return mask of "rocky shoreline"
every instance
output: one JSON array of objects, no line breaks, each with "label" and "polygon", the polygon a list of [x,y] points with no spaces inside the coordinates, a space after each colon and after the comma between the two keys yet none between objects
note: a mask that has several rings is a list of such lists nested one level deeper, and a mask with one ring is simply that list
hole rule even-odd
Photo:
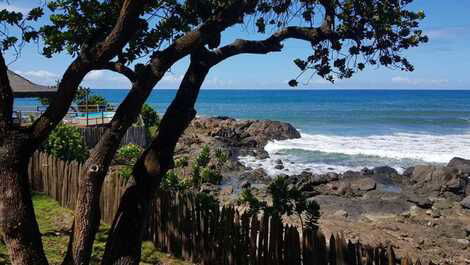
[{"label": "rocky shoreline", "polygon": [[[394,169],[387,166],[340,173],[315,174],[305,171],[300,174],[288,176],[290,185],[295,186],[320,204],[322,213],[321,228],[327,233],[344,232],[346,237],[370,244],[389,244],[394,246],[399,253],[423,258],[444,264],[470,264],[470,160],[455,157],[445,166],[425,165],[417,165],[407,169],[401,175]],[[241,121],[225,117],[215,118],[198,118],[193,121],[180,140],[176,149],[176,156],[186,156],[194,158],[204,145],[227,152],[230,156],[222,171],[224,179],[223,185],[205,185],[202,189],[214,193],[222,202],[232,202],[236,200],[238,191],[243,187],[251,186],[257,197],[270,201],[265,189],[272,179],[262,168],[254,169],[244,166],[238,159],[242,156],[252,156],[258,159],[266,159],[270,155],[263,149],[269,141],[300,138],[300,134],[291,124],[274,121]],[[280,160],[275,162],[279,170],[290,165]]]}]

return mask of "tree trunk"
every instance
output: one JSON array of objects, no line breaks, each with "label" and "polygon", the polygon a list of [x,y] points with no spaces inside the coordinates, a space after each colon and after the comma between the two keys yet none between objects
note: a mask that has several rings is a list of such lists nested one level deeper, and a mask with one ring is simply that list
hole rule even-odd
[{"label": "tree trunk", "polygon": [[[137,118],[139,114],[143,104],[150,93],[151,89],[139,90],[138,96],[134,96],[128,97],[119,107],[111,124],[91,153],[84,166],[85,170],[81,174],[79,182],[79,190],[75,208],[73,231],[69,244],[69,248],[63,264],[88,264],[91,256],[93,243],[100,224],[100,212],[99,203],[102,187],[111,162],[116,153],[120,143],[127,130]],[[129,94],[134,95],[135,91],[134,87],[140,87],[140,83],[136,83]]]},{"label": "tree trunk", "polygon": [[27,170],[30,156],[30,150],[26,150],[25,146],[27,142],[26,134],[16,129],[5,133],[0,141],[0,229],[1,235],[7,247],[12,264],[17,265],[43,265],[48,263],[44,253],[41,236],[34,212]]},{"label": "tree trunk", "polygon": [[162,119],[157,137],[153,142],[150,148],[145,151],[134,167],[133,177],[121,199],[119,208],[110,231],[102,264],[107,265],[138,265],[141,255],[141,247],[150,211],[151,202],[166,172],[173,167],[173,159],[174,149],[179,138],[195,116],[194,106],[201,86],[210,68],[202,61],[198,59],[193,54],[191,62],[175,98]]}]

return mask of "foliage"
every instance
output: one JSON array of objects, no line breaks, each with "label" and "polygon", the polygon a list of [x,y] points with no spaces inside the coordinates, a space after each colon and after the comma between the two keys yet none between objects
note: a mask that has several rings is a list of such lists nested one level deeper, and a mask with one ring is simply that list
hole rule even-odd
[{"label": "foliage", "polygon": [[158,124],[157,126],[153,126],[149,128],[147,128],[147,131],[151,139],[153,139],[157,136],[158,130],[159,129]]},{"label": "foliage", "polygon": [[[88,97],[88,105],[90,106],[94,105],[103,106],[107,106],[108,104],[107,99],[102,96],[96,95],[92,95]],[[86,97],[85,99],[82,99],[76,103],[78,104],[76,105],[83,106],[87,104]]]},{"label": "foliage", "polygon": [[145,128],[158,127],[160,119],[158,114],[150,105],[146,104],[144,104],[141,110],[141,114],[144,124]]},{"label": "foliage", "polygon": [[182,168],[188,166],[189,162],[188,157],[185,156],[180,158],[175,161],[175,167],[180,168]]},{"label": "foliage", "polygon": [[242,205],[243,204],[247,204],[249,208],[248,213],[251,215],[255,215],[259,213],[262,210],[267,208],[267,206],[266,202],[262,202],[256,198],[253,194],[251,189],[247,188],[248,189],[243,189],[240,194],[238,200],[238,204]]},{"label": "foliage", "polygon": [[136,162],[140,156],[143,152],[143,148],[137,145],[133,144],[129,144],[123,146],[117,151],[116,158],[119,162],[124,164],[119,169],[118,173],[124,180],[128,180],[132,175],[133,171],[133,167]]},{"label": "foliage", "polygon": [[132,176],[133,170],[133,166],[129,165],[123,165],[119,168],[118,173],[118,175],[126,181],[130,179]]},{"label": "foliage", "polygon": [[265,202],[259,201],[252,193],[250,189],[243,189],[239,196],[238,203],[248,205],[250,214],[258,214],[261,210],[266,214],[274,216],[281,216],[285,215],[288,216],[297,215],[303,228],[310,229],[316,231],[318,228],[318,221],[320,217],[320,207],[316,201],[310,200],[301,192],[297,189],[295,185],[289,185],[288,180],[286,176],[277,176],[268,187],[268,192],[272,198],[272,205],[270,206]]},{"label": "foliage", "polygon": [[69,161],[76,160],[82,162],[88,157],[88,151],[84,143],[84,139],[82,137],[78,128],[73,126],[68,125],[61,123],[55,128],[49,136],[45,143],[43,144],[42,149],[48,153],[53,155],[63,160]]},{"label": "foliage", "polygon": [[182,191],[186,190],[191,186],[184,180],[179,178],[176,173],[175,170],[169,170],[165,175],[163,179],[161,184],[161,188],[165,190],[178,191]]},{"label": "foliage", "polygon": [[215,210],[219,208],[220,203],[217,198],[216,198],[210,194],[202,192],[198,192],[200,193],[196,193],[196,203],[197,207],[200,207],[200,209],[207,210]]},{"label": "foliage", "polygon": [[208,145],[204,145],[202,149],[198,156],[197,156],[196,160],[196,164],[200,167],[206,167],[210,161],[210,149]]},{"label": "foliage", "polygon": [[228,156],[224,152],[220,150],[216,150],[214,155],[215,155],[217,161],[216,166],[208,166],[211,161],[211,151],[208,145],[204,145],[192,166],[192,181],[193,185],[197,187],[203,183],[210,183],[216,185],[220,184],[222,180],[221,168],[228,158]]},{"label": "foliage", "polygon": [[120,160],[127,161],[131,164],[135,163],[142,153],[143,152],[143,148],[138,145],[133,144],[129,144],[121,147],[117,152],[116,158]]},{"label": "foliage", "polygon": [[213,169],[206,167],[204,168],[203,168],[200,174],[202,183],[210,183],[216,185],[220,184],[221,180],[222,182],[222,177],[220,173]]},{"label": "foliage", "polygon": [[215,157],[217,161],[217,167],[220,168],[227,162],[228,158],[228,154],[221,149],[216,149],[214,153]]}]

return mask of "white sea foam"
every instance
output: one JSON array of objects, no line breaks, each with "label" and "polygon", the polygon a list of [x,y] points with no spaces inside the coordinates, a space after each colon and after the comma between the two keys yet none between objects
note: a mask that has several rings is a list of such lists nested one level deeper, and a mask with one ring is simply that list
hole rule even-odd
[{"label": "white sea foam", "polygon": [[459,157],[470,158],[470,134],[460,135],[431,135],[404,133],[397,133],[392,135],[359,137],[347,136],[338,136],[316,135],[302,134],[301,139],[296,139],[281,141],[275,141],[268,143],[265,149],[270,153],[274,153],[280,150],[295,149],[352,155],[365,155],[396,159],[408,159],[421,160],[426,162],[441,163],[446,163],[454,157]]},{"label": "white sea foam", "polygon": [[[239,161],[252,168],[264,168],[269,175],[288,174],[298,174],[304,170],[308,170],[314,173],[324,173],[333,171],[340,173],[350,170],[359,170],[365,167],[371,168],[385,164],[379,164],[373,159],[383,161],[391,160],[387,165],[392,166],[400,172],[404,170],[404,166],[400,165],[399,161],[408,160],[426,163],[446,163],[454,157],[470,158],[470,134],[454,135],[433,135],[402,133],[398,133],[390,135],[357,137],[359,136],[336,136],[303,134],[300,139],[269,142],[265,148],[270,155],[269,159],[259,160],[253,157],[241,157]],[[371,156],[370,162],[366,158],[364,164],[347,166],[337,164],[331,161],[327,163],[320,161],[307,161],[290,153],[285,150],[300,150],[333,154],[340,154],[352,156]],[[285,169],[275,169],[277,159],[284,161]]]}]

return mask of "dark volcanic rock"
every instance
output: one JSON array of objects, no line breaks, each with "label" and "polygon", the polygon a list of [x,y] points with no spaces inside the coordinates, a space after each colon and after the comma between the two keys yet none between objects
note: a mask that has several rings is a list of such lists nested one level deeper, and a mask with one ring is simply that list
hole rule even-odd
[{"label": "dark volcanic rock", "polygon": [[415,204],[419,207],[425,209],[429,209],[433,206],[433,202],[428,198],[422,196],[418,196],[414,194],[409,194],[408,197],[407,201]]},{"label": "dark volcanic rock", "polygon": [[375,180],[371,178],[360,178],[362,179],[357,179],[352,181],[351,183],[351,187],[353,190],[362,191],[370,191],[376,189],[377,184]]},{"label": "dark volcanic rock", "polygon": [[276,121],[270,121],[268,120],[262,121],[244,120],[246,121],[237,120],[225,117],[220,118],[197,118],[192,122],[191,126],[200,131],[205,131],[208,136],[216,138],[220,141],[229,145],[241,147],[256,148],[261,148],[265,146],[269,140],[282,140],[300,138],[300,133],[291,125],[287,123]]},{"label": "dark volcanic rock", "polygon": [[244,173],[240,176],[240,180],[247,181],[251,183],[265,183],[269,181],[269,178],[267,174],[263,169],[260,168],[255,170],[246,172]]},{"label": "dark volcanic rock", "polygon": [[453,158],[448,164],[447,167],[455,168],[459,170],[463,173],[466,174],[470,174],[470,160],[468,160],[461,158],[455,157],[457,158]]},{"label": "dark volcanic rock", "polygon": [[380,167],[377,167],[372,170],[374,175],[384,175],[389,176],[398,175],[398,173],[395,169],[388,166],[384,166]]},{"label": "dark volcanic rock", "polygon": [[411,184],[414,191],[420,194],[433,195],[444,195],[448,192],[463,197],[467,184],[467,178],[462,175],[459,169],[452,167],[448,167],[424,165],[420,165],[415,167],[414,167],[408,181]]}]

